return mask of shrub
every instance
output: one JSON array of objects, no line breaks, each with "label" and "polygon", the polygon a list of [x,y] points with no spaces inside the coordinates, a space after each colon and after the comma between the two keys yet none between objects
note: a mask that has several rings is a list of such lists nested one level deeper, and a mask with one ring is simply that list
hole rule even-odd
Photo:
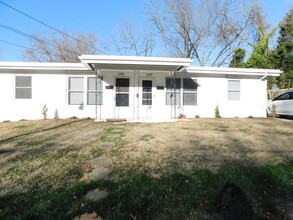
[{"label": "shrub", "polygon": [[215,109],[215,118],[221,118],[220,113],[220,111],[218,105],[217,105]]},{"label": "shrub", "polygon": [[45,121],[47,118],[47,116],[48,108],[46,104],[42,107],[42,113]]}]

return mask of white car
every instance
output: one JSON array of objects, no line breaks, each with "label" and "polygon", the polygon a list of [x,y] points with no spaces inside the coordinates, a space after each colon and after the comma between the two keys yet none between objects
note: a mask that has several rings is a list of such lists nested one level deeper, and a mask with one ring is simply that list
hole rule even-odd
[{"label": "white car", "polygon": [[270,102],[268,102],[268,113],[270,113],[272,112],[273,104],[276,108],[276,114],[280,116],[280,117],[284,116],[288,116],[293,117],[293,91],[288,91],[281,94],[275,98]]}]

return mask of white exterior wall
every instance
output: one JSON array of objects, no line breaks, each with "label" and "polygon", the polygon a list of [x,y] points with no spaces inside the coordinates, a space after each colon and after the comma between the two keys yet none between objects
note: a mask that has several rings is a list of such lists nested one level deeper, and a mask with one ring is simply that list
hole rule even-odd
[{"label": "white exterior wall", "polygon": [[[8,120],[13,121],[24,119],[43,119],[42,111],[42,107],[46,104],[48,108],[48,118],[54,118],[55,110],[57,109],[60,118],[67,118],[75,116],[78,117],[95,117],[95,106],[90,106],[84,105],[83,109],[76,105],[68,105],[67,94],[67,87],[68,83],[66,74],[20,74],[22,73],[14,74],[6,74],[0,73],[0,88],[2,103],[1,101],[0,114],[0,121]],[[32,76],[32,99],[15,99],[15,75],[28,75]],[[72,76],[80,76],[75,74]],[[84,83],[86,83],[85,79]]]},{"label": "white exterior wall", "polygon": [[[258,78],[252,79],[248,79],[238,78],[240,81],[240,100],[234,101],[228,100],[228,80],[234,80],[230,78],[207,78],[200,77],[198,80],[199,87],[198,90],[198,110],[196,114],[202,117],[215,117],[215,109],[218,105],[221,117],[229,118],[238,117],[266,117],[266,88],[267,86],[266,81],[263,81]],[[191,112],[187,116],[192,118]]]},{"label": "white exterior wall", "polygon": [[[153,73],[142,71],[123,71],[105,71],[101,70],[101,75],[103,78],[103,104],[96,114],[96,106],[86,104],[86,99],[87,77],[91,77],[95,76],[95,72],[89,70],[85,73],[81,72],[35,73],[30,74],[28,73],[23,74],[32,76],[32,99],[15,99],[15,75],[22,75],[22,72],[14,73],[0,73],[0,92],[1,96],[0,121],[8,120],[13,121],[24,119],[43,119],[42,106],[47,105],[48,109],[48,118],[53,118],[56,108],[60,118],[67,118],[75,116],[80,118],[84,117],[99,118],[103,119],[112,118],[119,118],[135,119],[148,117],[151,110],[151,118],[158,119],[170,119],[176,108],[176,116],[183,114],[189,118],[193,118],[197,115],[201,117],[215,117],[215,106],[218,105],[221,117],[266,117],[266,81],[263,81],[256,77],[245,78],[238,76],[241,82],[240,101],[228,101],[228,78],[223,75],[218,77],[203,77],[203,74],[199,75],[186,75],[178,73],[176,77],[191,77],[197,80],[199,85],[197,93],[197,106],[184,106],[182,105],[174,107],[166,105],[166,88],[165,81],[166,77],[171,77],[171,72]],[[68,105],[68,76],[84,77],[84,99],[85,103],[83,106],[75,105]],[[117,77],[130,79],[129,98],[129,107],[115,107],[115,80]],[[141,89],[139,86],[142,79],[153,81],[153,87],[152,92],[153,103],[151,109],[144,109],[141,105]],[[164,90],[157,90],[156,86],[164,86]],[[113,86],[113,89],[106,89],[106,86]],[[148,111],[147,115],[144,111]]]}]

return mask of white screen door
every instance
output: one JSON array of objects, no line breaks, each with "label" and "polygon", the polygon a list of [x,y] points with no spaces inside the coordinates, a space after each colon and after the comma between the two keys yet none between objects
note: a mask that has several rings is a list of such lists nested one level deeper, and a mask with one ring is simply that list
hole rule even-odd
[{"label": "white screen door", "polygon": [[152,118],[152,113],[153,97],[153,80],[151,79],[142,79],[140,82],[140,97],[141,97],[139,101],[140,101],[139,116],[141,118]]}]

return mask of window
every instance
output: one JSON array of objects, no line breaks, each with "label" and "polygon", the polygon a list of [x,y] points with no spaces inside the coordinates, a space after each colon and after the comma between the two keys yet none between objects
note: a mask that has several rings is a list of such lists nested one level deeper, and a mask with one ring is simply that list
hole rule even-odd
[{"label": "window", "polygon": [[183,105],[197,105],[197,86],[198,88],[197,80],[189,78],[184,78],[183,81]]},{"label": "window", "polygon": [[127,78],[116,78],[116,106],[119,107],[124,107],[129,106],[129,79]]},{"label": "window", "polygon": [[152,80],[143,80],[142,83],[142,105],[152,105]]},{"label": "window", "polygon": [[228,100],[230,100],[235,101],[240,100],[240,80],[228,80]]},{"label": "window", "polygon": [[84,81],[83,77],[69,77],[68,98],[69,105],[80,105],[84,104]]},{"label": "window", "polygon": [[282,94],[275,99],[276,101],[281,100],[286,100],[290,99],[290,93],[289,92],[287,93]]},{"label": "window", "polygon": [[87,104],[90,105],[102,105],[103,101],[103,93],[102,82],[102,78],[90,77],[88,77],[87,86]]},{"label": "window", "polygon": [[175,78],[166,78],[166,105],[180,105],[180,95],[181,83],[181,79],[179,78],[173,79]]},{"label": "window", "polygon": [[16,76],[15,79],[15,98],[18,99],[31,99],[32,97],[32,77],[30,76]]}]

